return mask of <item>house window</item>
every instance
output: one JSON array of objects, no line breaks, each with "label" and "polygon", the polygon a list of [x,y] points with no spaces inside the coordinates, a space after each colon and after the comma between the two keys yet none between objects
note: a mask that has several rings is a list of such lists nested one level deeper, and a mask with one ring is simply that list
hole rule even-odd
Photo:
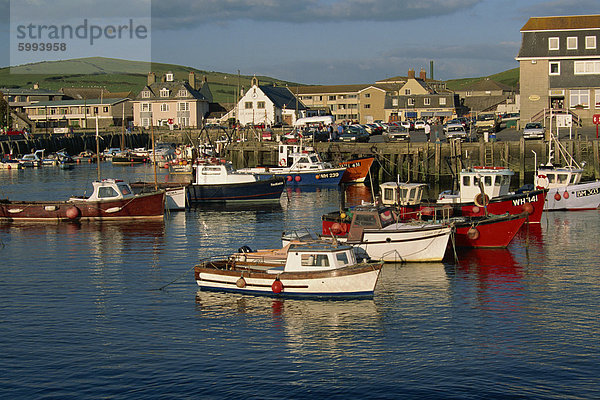
[{"label": "house window", "polygon": [[574,61],[574,75],[581,75],[600,74],[600,61]]},{"label": "house window", "polygon": [[430,104],[430,98],[424,98],[424,105],[429,106]]},{"label": "house window", "polygon": [[392,106],[397,107],[398,105],[398,100],[397,98],[393,98],[392,101]]},{"label": "house window", "polygon": [[105,106],[104,108],[103,106],[103,111],[104,113],[108,113],[109,109],[109,107]]},{"label": "house window", "polygon": [[178,103],[177,104],[177,111],[188,111],[190,110],[189,103],[185,102],[180,102]]},{"label": "house window", "polygon": [[[349,99],[353,99],[357,98],[357,95],[348,95],[347,98]],[[370,97],[370,94],[367,94],[366,96],[367,98]]]},{"label": "house window", "polygon": [[439,99],[439,104],[440,106],[445,105],[446,105],[446,98],[442,98],[444,97],[440,98]]},{"label": "house window", "polygon": [[334,95],[332,96],[328,96],[328,100],[330,101],[334,101],[336,100],[336,96]]},{"label": "house window", "polygon": [[187,97],[188,95],[188,91],[184,89],[180,89],[178,93],[178,97]]},{"label": "house window", "polygon": [[257,108],[260,109],[265,109],[265,102],[263,101],[258,101],[257,104]]},{"label": "house window", "polygon": [[141,125],[145,127],[149,127],[149,118],[141,118]]},{"label": "house window", "polygon": [[559,50],[559,38],[557,37],[550,37],[548,42],[549,46],[549,50]]},{"label": "house window", "polygon": [[405,88],[404,94],[406,95],[410,95],[411,93],[411,92],[410,88],[406,89]]},{"label": "house window", "polygon": [[93,112],[94,114],[98,114],[99,110],[99,108],[97,107],[93,107]]},{"label": "house window", "polygon": [[596,36],[586,36],[585,41],[585,48],[588,49],[596,49]]},{"label": "house window", "polygon": [[169,93],[170,91],[166,88],[164,88],[160,90],[160,97],[169,97]]},{"label": "house window", "polygon": [[245,109],[252,109],[253,107],[253,103],[251,102],[245,102]]},{"label": "house window", "polygon": [[578,46],[578,38],[576,37],[567,37],[567,49],[570,50],[576,50]]},{"label": "house window", "polygon": [[173,79],[173,74],[171,73],[167,73],[165,76],[165,80],[168,82],[172,82],[174,78]]},{"label": "house window", "polygon": [[596,109],[600,109],[600,89],[596,89],[595,92],[595,107]]},{"label": "house window", "polygon": [[169,105],[166,103],[162,103],[160,107],[160,111],[165,112],[169,110]]},{"label": "house window", "polygon": [[468,96],[472,96],[473,94],[473,92],[471,91],[466,91],[466,94],[464,95]]},{"label": "house window", "polygon": [[370,96],[371,98],[370,93],[367,93],[363,96],[366,98],[370,98]]},{"label": "house window", "polygon": [[588,109],[589,107],[589,90],[581,89],[574,89],[570,91],[570,108],[578,108],[580,107]]},{"label": "house window", "polygon": [[364,108],[367,109],[368,109],[372,106],[369,104],[364,104]]},{"label": "house window", "polygon": [[142,91],[142,96],[140,97],[145,98],[150,98],[150,91],[146,90],[144,91]]},{"label": "house window", "polygon": [[560,75],[560,62],[550,62],[549,65],[549,75]]},{"label": "house window", "polygon": [[141,103],[141,111],[143,112],[147,112],[151,110],[150,107],[150,103]]},{"label": "house window", "polygon": [[414,98],[408,98],[408,105],[410,106],[414,106],[415,102]]},{"label": "house window", "polygon": [[189,126],[189,118],[187,117],[178,117],[178,125],[181,126]]}]

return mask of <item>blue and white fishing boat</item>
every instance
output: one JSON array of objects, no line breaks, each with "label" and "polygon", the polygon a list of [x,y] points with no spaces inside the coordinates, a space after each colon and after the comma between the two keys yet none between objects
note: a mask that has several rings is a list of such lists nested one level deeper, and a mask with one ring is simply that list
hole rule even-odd
[{"label": "blue and white fishing boat", "polygon": [[323,162],[318,153],[312,152],[304,151],[300,145],[279,145],[279,146],[278,154],[279,164],[277,167],[260,167],[240,169],[239,171],[245,173],[258,174],[261,179],[266,179],[273,175],[284,178],[287,186],[310,185],[338,185],[341,181],[347,167],[336,167],[327,162]]}]

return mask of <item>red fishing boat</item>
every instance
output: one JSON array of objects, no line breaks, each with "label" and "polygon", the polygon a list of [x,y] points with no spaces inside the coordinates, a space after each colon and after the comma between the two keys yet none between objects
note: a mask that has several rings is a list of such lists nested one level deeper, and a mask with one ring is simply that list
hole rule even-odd
[{"label": "red fishing boat", "polygon": [[92,182],[93,191],[90,197],[72,197],[65,201],[20,201],[0,200],[0,222],[25,221],[40,222],[115,220],[155,219],[162,219],[164,214],[165,190],[156,191],[149,193],[135,194],[128,183],[110,178]]},{"label": "red fishing boat", "polygon": [[524,224],[527,218],[527,213],[523,213],[519,215],[504,214],[506,215],[492,215],[480,217],[458,217],[450,219],[450,224],[454,226],[454,243],[456,247],[489,248],[502,248],[507,247],[514,237]]},{"label": "red fishing boat", "polygon": [[346,183],[360,183],[364,182],[372,164],[374,161],[374,157],[368,157],[366,158],[362,158],[345,161],[339,163],[339,167],[345,167],[346,169],[342,177],[341,182]]}]

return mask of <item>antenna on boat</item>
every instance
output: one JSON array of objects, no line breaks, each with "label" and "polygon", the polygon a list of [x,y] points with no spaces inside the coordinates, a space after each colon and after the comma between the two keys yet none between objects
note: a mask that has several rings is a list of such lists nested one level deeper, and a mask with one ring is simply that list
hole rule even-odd
[{"label": "antenna on boat", "polygon": [[101,179],[101,174],[100,167],[101,169],[100,162],[100,158],[99,153],[100,155],[99,144],[99,133],[98,120],[98,116],[96,115],[95,125],[96,135],[96,147],[97,167],[98,181],[102,180]]}]

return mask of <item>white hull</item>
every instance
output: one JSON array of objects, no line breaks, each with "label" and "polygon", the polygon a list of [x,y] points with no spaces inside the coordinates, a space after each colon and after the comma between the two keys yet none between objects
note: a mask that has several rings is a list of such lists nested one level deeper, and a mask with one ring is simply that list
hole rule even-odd
[{"label": "white hull", "polygon": [[[363,272],[345,275],[334,273],[312,273],[316,277],[302,278],[297,273],[265,274],[260,277],[254,277],[250,274],[237,273],[236,275],[208,272],[200,272],[197,282],[202,289],[227,291],[254,294],[275,295],[271,286],[278,275],[284,290],[278,295],[287,296],[337,297],[352,296],[372,296],[381,268],[370,268]],[[244,276],[245,286],[240,288],[237,283],[241,276]]]},{"label": "white hull", "polygon": [[[441,262],[445,254],[451,232],[451,228],[447,226],[430,226],[425,225],[416,227],[403,224],[394,224],[380,230],[370,229],[365,229],[360,240],[345,242],[361,248],[373,259],[388,262]],[[343,237],[339,241],[344,242]]]},{"label": "white hull", "polygon": [[550,188],[546,197],[546,201],[544,210],[552,211],[567,210],[577,210],[596,209],[600,204],[600,181],[595,181],[566,186]]},{"label": "white hull", "polygon": [[186,187],[182,186],[183,187],[171,188],[166,188],[166,197],[165,208],[168,210],[184,210],[186,207]]}]

